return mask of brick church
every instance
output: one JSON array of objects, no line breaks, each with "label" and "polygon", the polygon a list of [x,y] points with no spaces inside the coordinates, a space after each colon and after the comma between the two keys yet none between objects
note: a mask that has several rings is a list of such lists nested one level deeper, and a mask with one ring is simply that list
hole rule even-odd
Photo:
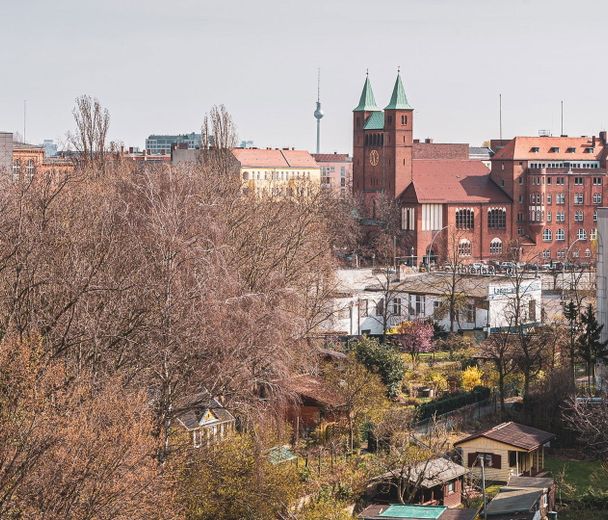
[{"label": "brick church", "polygon": [[382,198],[397,200],[401,209],[400,256],[417,263],[424,262],[429,254],[432,261],[442,262],[456,253],[463,262],[503,258],[513,248],[521,252],[521,258],[529,262],[544,263],[551,260],[592,261],[596,234],[596,208],[602,205],[608,149],[606,132],[600,132],[599,137],[538,136],[491,141],[491,170],[479,160],[470,160],[468,144],[435,143],[428,139],[421,142],[413,137],[414,110],[408,101],[399,73],[389,103],[383,110],[377,106],[369,77],[365,81],[359,103],[353,111],[353,193],[363,198],[372,219]]}]

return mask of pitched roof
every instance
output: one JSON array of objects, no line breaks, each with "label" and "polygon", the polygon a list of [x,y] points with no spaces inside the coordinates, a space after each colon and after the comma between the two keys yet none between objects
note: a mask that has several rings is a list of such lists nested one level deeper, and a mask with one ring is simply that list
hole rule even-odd
[{"label": "pitched roof", "polygon": [[425,203],[510,203],[510,199],[490,178],[488,170],[481,161],[468,160],[413,160],[413,182],[408,186],[415,191],[417,202]]},{"label": "pitched roof", "polygon": [[487,507],[488,516],[523,512],[527,512],[531,510],[543,494],[543,489],[522,489],[503,487],[500,491],[491,501]]},{"label": "pitched roof", "polygon": [[[577,160],[598,160],[603,148],[599,139],[595,139],[595,147],[593,142],[593,138],[587,137],[515,137],[502,148],[494,155],[493,160],[543,160],[547,161],[556,160],[562,161]],[[590,148],[594,148],[591,153],[584,151]],[[538,147],[538,151],[532,151]],[[574,151],[567,151],[572,148]]]},{"label": "pitched roof", "polygon": [[217,419],[216,424],[231,422],[235,421],[234,416],[227,411],[224,407],[217,399],[210,397],[208,392],[204,391],[188,397],[178,403],[178,409],[184,410],[177,418],[180,423],[188,430],[193,430],[197,429],[201,426],[200,421],[204,414],[210,411]]},{"label": "pitched roof", "polygon": [[[430,506],[416,506],[414,505],[404,506],[381,504],[375,504],[369,506],[359,514],[359,518],[374,520],[395,520],[399,519],[418,520],[433,518],[440,520],[474,520],[477,512],[475,509],[448,509],[444,507]],[[403,516],[408,514],[414,514],[419,516]],[[440,516],[429,516],[433,514]],[[397,514],[402,516],[392,516]]]},{"label": "pitched roof", "polygon": [[374,112],[369,116],[364,125],[364,130],[384,130],[384,113],[380,111],[381,112]]},{"label": "pitched roof", "polygon": [[554,486],[555,482],[553,478],[545,477],[539,477],[511,476],[508,483],[508,487],[527,488],[535,488],[548,489]]},{"label": "pitched roof", "polygon": [[412,470],[410,476],[410,480],[416,481],[422,471],[425,473],[425,478],[421,481],[421,485],[426,488],[430,488],[455,479],[465,474],[467,471],[464,467],[448,459],[440,458],[431,460],[427,463],[423,462],[415,466]]},{"label": "pitched roof", "polygon": [[500,424],[488,430],[477,433],[454,443],[454,446],[482,437],[526,450],[531,451],[543,445],[554,438],[554,434],[529,426],[516,423],[511,421]]},{"label": "pitched roof", "polygon": [[336,153],[320,153],[318,154],[311,154],[314,159],[319,163],[345,162],[352,162],[352,158],[348,154]]},{"label": "pitched roof", "polygon": [[242,167],[263,168],[318,168],[318,164],[308,151],[300,150],[266,149],[244,148],[233,148],[232,153]]},{"label": "pitched roof", "polygon": [[358,106],[352,111],[380,111],[380,108],[376,104],[376,103],[369,78],[367,75],[366,78]]},{"label": "pitched roof", "polygon": [[335,407],[341,406],[343,402],[342,396],[327,384],[323,379],[309,375],[300,375],[291,378],[284,383],[287,389],[301,397],[309,398],[323,405]]},{"label": "pitched roof", "polygon": [[399,109],[406,110],[413,110],[413,108],[409,105],[403,85],[400,74],[398,73],[392,94],[389,104],[385,108],[385,110],[395,110]]}]

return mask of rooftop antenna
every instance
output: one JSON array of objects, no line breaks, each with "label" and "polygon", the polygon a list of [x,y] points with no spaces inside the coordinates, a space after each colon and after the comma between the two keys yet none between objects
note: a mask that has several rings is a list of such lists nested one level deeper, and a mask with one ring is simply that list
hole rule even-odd
[{"label": "rooftop antenna", "polygon": [[563,136],[564,134],[564,102],[562,99],[561,104],[561,131],[560,135]]},{"label": "rooftop antenna", "polygon": [[316,109],[314,113],[314,116],[317,121],[316,146],[316,153],[319,154],[320,152],[320,123],[325,113],[322,111],[320,99],[320,68],[318,68],[318,95],[316,105]]},{"label": "rooftop antenna", "polygon": [[26,137],[26,122],[27,106],[27,102],[28,101],[24,100],[23,105],[23,141],[24,143],[27,142]]},{"label": "rooftop antenna", "polygon": [[502,139],[502,95],[503,94],[499,93],[499,137],[501,141]]}]

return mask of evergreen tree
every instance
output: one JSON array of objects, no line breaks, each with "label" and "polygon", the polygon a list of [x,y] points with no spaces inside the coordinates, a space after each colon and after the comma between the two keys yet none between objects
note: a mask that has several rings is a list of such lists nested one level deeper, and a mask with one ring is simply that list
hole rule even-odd
[{"label": "evergreen tree", "polygon": [[595,363],[608,360],[608,341],[601,341],[601,333],[604,325],[600,325],[597,320],[592,305],[588,305],[587,309],[581,316],[581,320],[582,330],[577,342],[578,351],[580,358],[587,364],[587,375],[589,391],[591,393],[591,383],[595,373]]},{"label": "evergreen tree", "polygon": [[564,305],[563,314],[569,324],[569,353],[571,385],[573,389],[576,387],[576,380],[575,369],[577,335],[579,315],[579,310],[577,305],[571,300],[566,304]]}]

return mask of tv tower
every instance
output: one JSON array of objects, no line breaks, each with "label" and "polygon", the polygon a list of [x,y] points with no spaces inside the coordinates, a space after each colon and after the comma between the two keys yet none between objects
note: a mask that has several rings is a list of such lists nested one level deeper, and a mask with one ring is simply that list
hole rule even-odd
[{"label": "tv tower", "polygon": [[320,152],[320,122],[324,115],[324,113],[321,108],[320,95],[320,69],[318,69],[318,98],[316,104],[316,109],[314,113],[314,116],[317,121],[316,147],[316,153],[319,154]]}]

